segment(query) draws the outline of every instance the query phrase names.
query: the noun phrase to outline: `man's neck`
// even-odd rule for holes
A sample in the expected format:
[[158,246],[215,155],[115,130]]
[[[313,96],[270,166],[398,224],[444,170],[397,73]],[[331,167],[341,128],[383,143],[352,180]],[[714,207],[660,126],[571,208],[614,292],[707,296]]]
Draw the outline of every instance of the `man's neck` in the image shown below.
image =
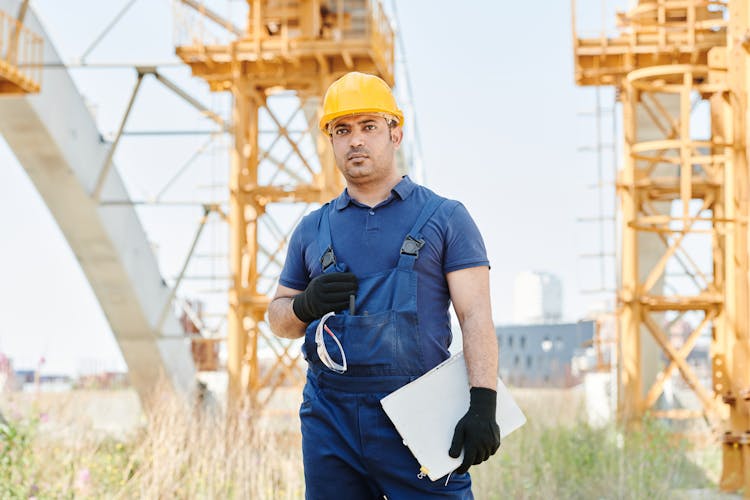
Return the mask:
[[401,175],[375,185],[367,184],[356,184],[348,183],[347,188],[349,196],[358,202],[370,207],[374,207],[388,198],[392,190],[401,180]]

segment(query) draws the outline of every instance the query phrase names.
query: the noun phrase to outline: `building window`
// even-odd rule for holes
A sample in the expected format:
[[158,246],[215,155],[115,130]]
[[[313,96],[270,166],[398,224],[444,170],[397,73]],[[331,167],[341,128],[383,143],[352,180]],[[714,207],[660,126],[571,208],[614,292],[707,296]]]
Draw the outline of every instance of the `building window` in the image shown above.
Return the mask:
[[513,347],[513,338],[514,337],[510,336],[508,338],[508,347],[511,348]]
[[520,347],[521,349],[525,349],[526,340],[525,336],[521,336],[523,337],[520,337]]
[[544,352],[548,352],[553,348],[553,344],[549,337],[545,337],[543,341],[541,343],[541,348]]
[[527,355],[526,358],[526,367],[527,369],[531,368],[532,364],[532,357],[531,355]]
[[514,366],[518,367],[517,366],[519,365],[520,359],[518,355],[517,354],[514,358]]

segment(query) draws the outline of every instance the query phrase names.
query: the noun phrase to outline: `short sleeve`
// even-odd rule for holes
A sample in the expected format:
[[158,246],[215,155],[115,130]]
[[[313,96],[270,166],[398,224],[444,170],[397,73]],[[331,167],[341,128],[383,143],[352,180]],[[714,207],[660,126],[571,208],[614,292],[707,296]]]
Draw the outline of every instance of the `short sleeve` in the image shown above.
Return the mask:
[[445,231],[443,269],[444,274],[466,268],[484,266],[490,267],[484,242],[479,230],[468,211],[463,204],[456,202],[456,206],[449,217]]
[[309,274],[306,267],[304,254],[305,244],[303,235],[304,229],[304,224],[300,223],[293,232],[288,245],[286,259],[279,279],[279,283],[284,286],[296,290],[304,290],[307,286],[309,282]]

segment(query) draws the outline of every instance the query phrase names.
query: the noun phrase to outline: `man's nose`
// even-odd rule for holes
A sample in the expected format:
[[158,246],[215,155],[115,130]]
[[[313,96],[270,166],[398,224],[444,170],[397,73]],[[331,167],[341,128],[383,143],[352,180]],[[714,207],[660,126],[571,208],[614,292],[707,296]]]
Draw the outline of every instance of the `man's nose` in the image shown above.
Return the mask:
[[364,144],[364,133],[360,131],[352,131],[350,135],[350,147],[356,147],[363,146]]

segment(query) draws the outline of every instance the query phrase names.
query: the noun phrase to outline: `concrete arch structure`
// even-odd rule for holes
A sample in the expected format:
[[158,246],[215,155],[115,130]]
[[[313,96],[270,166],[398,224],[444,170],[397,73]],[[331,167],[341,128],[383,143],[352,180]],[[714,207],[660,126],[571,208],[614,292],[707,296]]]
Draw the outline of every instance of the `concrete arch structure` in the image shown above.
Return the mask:
[[[0,98],[0,132],[44,200],[74,253],[109,323],[129,369],[130,380],[142,399],[148,395],[163,374],[178,392],[188,394],[194,386],[195,372],[189,343],[176,319],[169,314],[162,323],[160,315],[171,298],[170,289],[161,276],[155,257],[135,209],[127,204],[103,206],[93,194],[111,146],[103,140],[83,99],[64,66],[46,67],[42,73],[41,93]],[[23,23],[44,38],[44,63],[62,63],[59,56],[33,11],[29,9]],[[128,194],[116,169],[111,168],[101,188],[101,199],[128,200]],[[0,10],[16,15],[22,2],[17,0],[0,0]]]

